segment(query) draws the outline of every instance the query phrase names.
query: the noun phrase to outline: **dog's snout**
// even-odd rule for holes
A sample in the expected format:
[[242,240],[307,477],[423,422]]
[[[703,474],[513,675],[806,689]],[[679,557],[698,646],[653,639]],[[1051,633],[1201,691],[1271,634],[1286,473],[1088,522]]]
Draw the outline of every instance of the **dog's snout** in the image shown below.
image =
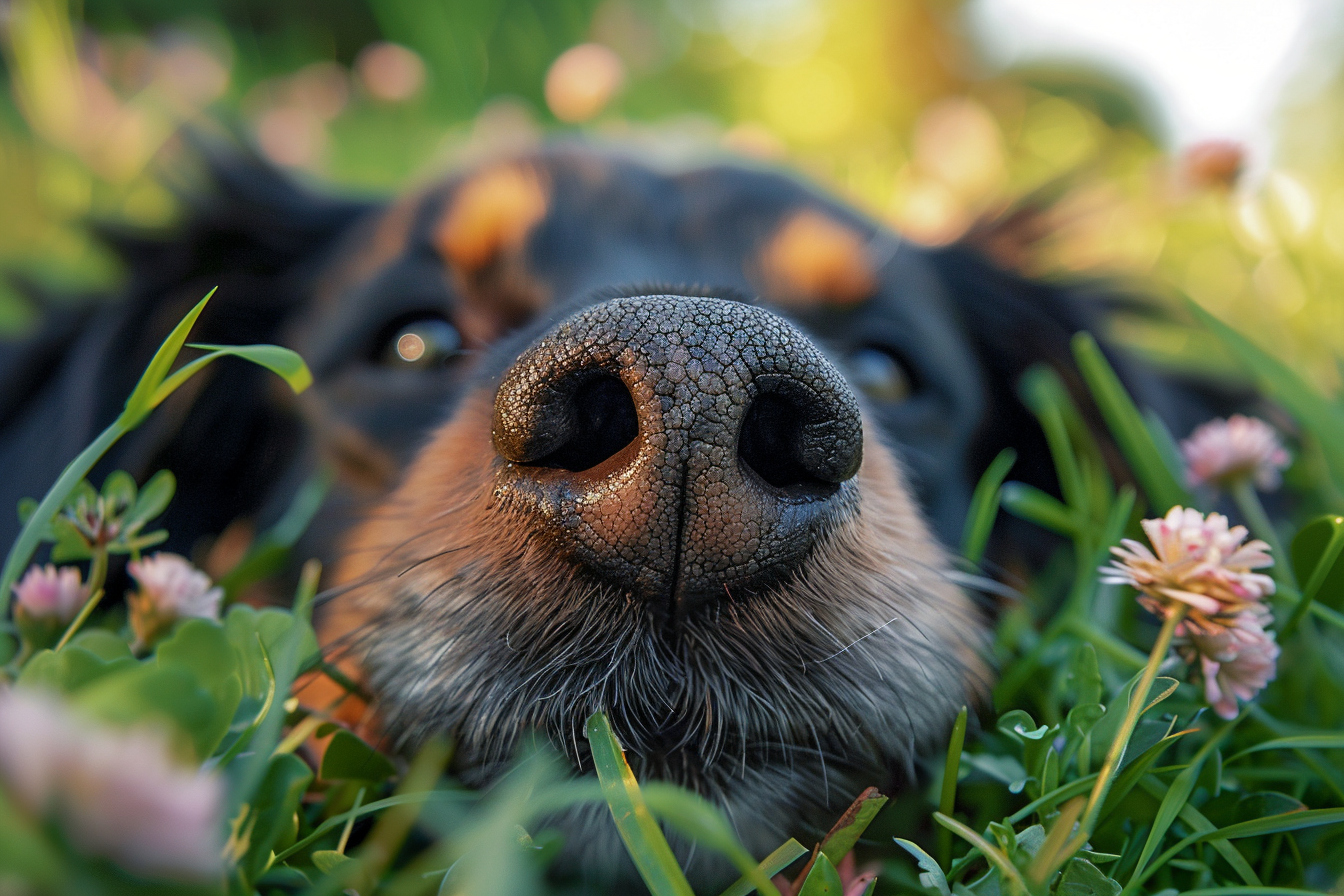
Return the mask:
[[504,463],[497,493],[505,502],[529,510],[529,520],[577,562],[603,579],[650,600],[668,599],[679,613],[742,588],[758,588],[794,570],[824,531],[857,503],[853,479],[861,463],[862,425],[856,399],[841,375],[810,340],[781,317],[758,307],[718,299],[650,296],[606,301],[567,318],[525,351],[504,375],[494,403],[493,442]]

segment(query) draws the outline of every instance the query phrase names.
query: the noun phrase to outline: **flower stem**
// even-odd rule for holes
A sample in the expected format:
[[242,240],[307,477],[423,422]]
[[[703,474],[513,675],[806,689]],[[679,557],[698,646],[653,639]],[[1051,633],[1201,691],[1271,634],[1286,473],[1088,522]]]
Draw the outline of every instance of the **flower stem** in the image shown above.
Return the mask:
[[108,553],[104,546],[94,548],[88,579],[86,585],[90,591],[90,597],[70,624],[53,650],[58,652],[65,647],[99,603],[104,593],[103,585],[106,577],[108,562]]
[[1249,477],[1242,477],[1231,483],[1229,490],[1243,517],[1256,537],[1263,539],[1269,546],[1276,562],[1273,568],[1275,579],[1297,591],[1298,587],[1291,565],[1291,561],[1280,540],[1277,532],[1259,499],[1253,483]]
[[1105,799],[1116,775],[1140,716],[1147,703],[1148,696],[1161,664],[1166,658],[1177,626],[1185,616],[1185,605],[1176,604],[1164,621],[1139,681],[1131,693],[1126,713],[1101,768],[1083,813],[1079,832],[1067,846],[1071,848],[1076,844],[1079,849],[1087,842],[1097,821]]

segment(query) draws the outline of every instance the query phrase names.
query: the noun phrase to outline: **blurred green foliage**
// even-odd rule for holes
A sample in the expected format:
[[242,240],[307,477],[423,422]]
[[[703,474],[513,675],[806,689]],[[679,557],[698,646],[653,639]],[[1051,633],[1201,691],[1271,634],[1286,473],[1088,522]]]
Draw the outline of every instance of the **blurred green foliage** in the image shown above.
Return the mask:
[[[566,130],[637,143],[672,159],[721,149],[779,160],[822,180],[918,241],[941,243],[972,232],[1003,261],[1033,273],[1112,276],[1155,295],[1185,295],[1256,336],[1274,355],[1293,357],[1311,379],[1331,389],[1340,383],[1335,359],[1344,349],[1344,306],[1334,298],[1344,283],[1344,164],[1333,150],[1344,136],[1344,87],[1329,26],[1282,106],[1276,156],[1247,160],[1235,145],[1204,144],[1171,158],[1160,145],[1160,116],[1143,92],[1096,68],[1037,64],[990,75],[964,31],[954,0],[479,0],[429,3],[416,0],[181,0],[14,0],[5,6],[0,99],[0,266],[63,292],[115,283],[118,267],[80,229],[90,216],[156,227],[172,220],[183,154],[174,134],[182,123],[206,130],[226,127],[276,161],[344,187],[390,191],[472,156]],[[1116,321],[1117,334],[1174,363],[1226,370],[1228,357],[1198,330],[1133,318]],[[0,329],[12,331],[31,318],[31,309],[12,287],[1,286]],[[567,48],[595,43],[603,52],[556,65]]]

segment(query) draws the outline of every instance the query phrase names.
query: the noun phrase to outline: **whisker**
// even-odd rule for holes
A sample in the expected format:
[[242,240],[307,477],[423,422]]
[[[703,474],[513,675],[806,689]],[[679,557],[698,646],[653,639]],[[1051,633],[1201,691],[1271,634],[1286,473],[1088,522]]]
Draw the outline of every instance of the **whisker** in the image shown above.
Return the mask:
[[422,565],[445,556],[465,549],[465,546],[457,546],[459,547],[448,548],[422,558],[414,562],[397,573],[395,577],[399,578],[403,576]]

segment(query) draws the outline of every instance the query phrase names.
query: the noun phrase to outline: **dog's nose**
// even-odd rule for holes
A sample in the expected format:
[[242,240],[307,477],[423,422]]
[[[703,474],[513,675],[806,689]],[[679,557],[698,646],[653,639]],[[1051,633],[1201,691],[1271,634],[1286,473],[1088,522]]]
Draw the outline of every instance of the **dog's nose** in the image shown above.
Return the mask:
[[526,527],[543,520],[539,533],[601,578],[679,614],[742,589],[758,589],[794,571],[827,528],[857,506],[855,475],[861,463],[862,427],[858,403],[843,377],[808,338],[781,317],[758,307],[724,300],[661,295],[609,300],[565,319],[523,353],[504,375],[494,406],[493,442],[505,463],[497,493],[506,503],[528,509]]

